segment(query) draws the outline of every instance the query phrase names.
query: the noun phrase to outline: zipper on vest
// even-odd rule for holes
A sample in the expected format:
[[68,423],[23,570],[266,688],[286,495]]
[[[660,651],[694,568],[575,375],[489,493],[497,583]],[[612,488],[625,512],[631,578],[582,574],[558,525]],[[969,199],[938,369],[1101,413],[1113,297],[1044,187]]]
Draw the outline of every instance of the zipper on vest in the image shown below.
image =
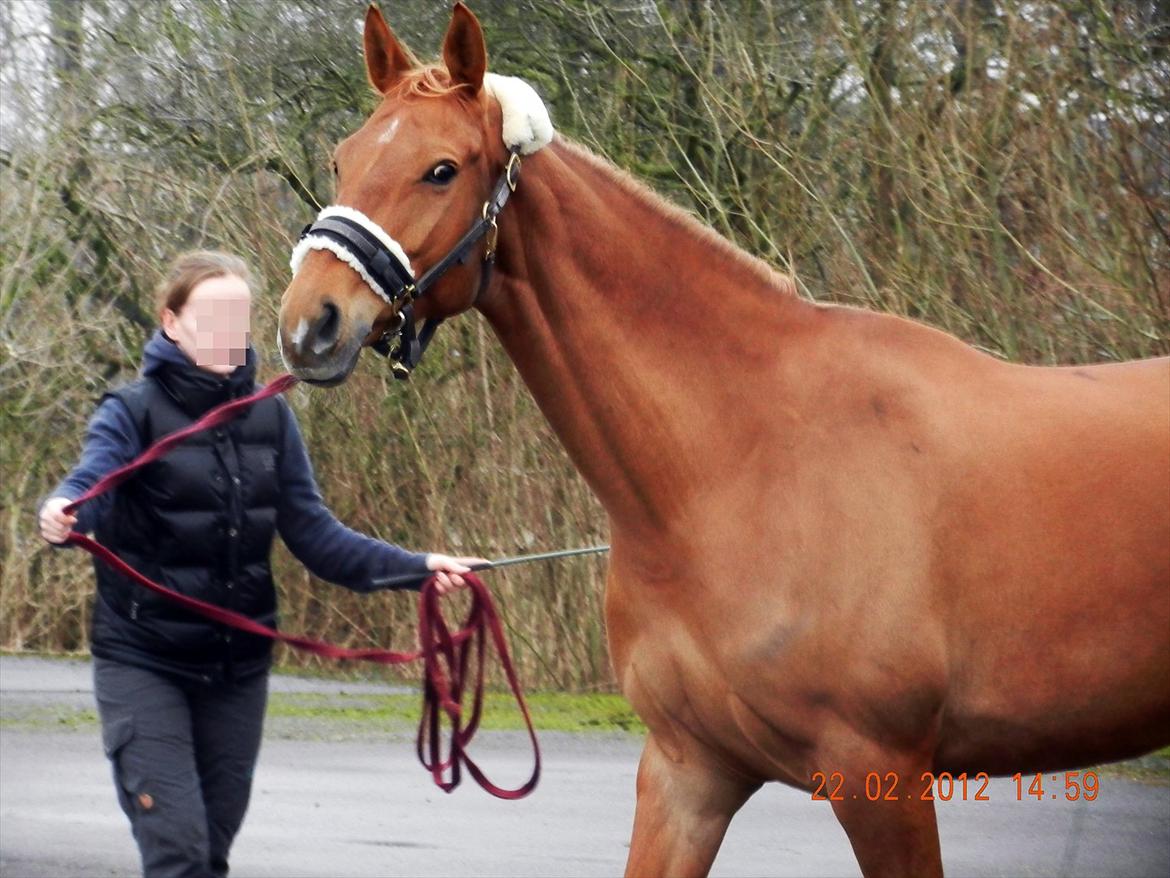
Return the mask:
[[133,600],[131,603],[129,617],[132,620],[137,620],[138,616],[138,612],[139,604],[137,600]]

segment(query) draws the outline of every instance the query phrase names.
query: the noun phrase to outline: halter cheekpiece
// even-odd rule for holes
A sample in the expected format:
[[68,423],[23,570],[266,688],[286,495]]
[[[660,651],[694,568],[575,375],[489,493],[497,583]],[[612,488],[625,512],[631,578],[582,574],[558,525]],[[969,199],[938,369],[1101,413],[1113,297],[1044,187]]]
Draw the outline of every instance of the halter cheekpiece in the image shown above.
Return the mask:
[[417,365],[442,319],[428,319],[420,332],[416,332],[413,305],[452,265],[465,263],[470,251],[482,238],[486,238],[481,276],[474,300],[478,300],[489,281],[496,254],[497,218],[518,182],[522,155],[534,152],[552,140],[552,127],[542,102],[529,85],[515,78],[486,74],[484,87],[500,101],[503,116],[504,140],[509,147],[508,162],[483,205],[480,217],[444,257],[417,279],[402,246],[366,214],[348,206],[332,205],[322,209],[315,221],[304,227],[292,252],[290,266],[294,275],[310,250],[328,250],[354,270],[374,293],[397,310],[397,321],[371,347],[391,360],[394,377],[406,379]]

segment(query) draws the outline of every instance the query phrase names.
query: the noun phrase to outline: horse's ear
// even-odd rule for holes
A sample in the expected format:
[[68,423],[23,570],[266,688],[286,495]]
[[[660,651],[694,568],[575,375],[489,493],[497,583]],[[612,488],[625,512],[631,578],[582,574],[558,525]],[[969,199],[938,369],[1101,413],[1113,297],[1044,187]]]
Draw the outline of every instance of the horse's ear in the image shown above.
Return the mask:
[[443,58],[451,77],[452,85],[465,84],[470,85],[473,93],[478,93],[481,89],[486,68],[487,56],[482,29],[476,17],[462,2],[457,2],[454,7],[451,21],[444,39]]
[[371,84],[379,93],[384,94],[407,72],[417,65],[411,53],[401,44],[388,26],[376,5],[372,4],[367,9],[364,32],[364,48],[368,77]]

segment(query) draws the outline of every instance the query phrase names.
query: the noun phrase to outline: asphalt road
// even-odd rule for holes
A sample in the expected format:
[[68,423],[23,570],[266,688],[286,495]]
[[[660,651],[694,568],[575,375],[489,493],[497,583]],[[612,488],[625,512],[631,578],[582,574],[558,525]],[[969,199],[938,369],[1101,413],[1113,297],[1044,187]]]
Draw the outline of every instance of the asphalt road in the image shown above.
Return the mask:
[[[603,734],[542,734],[545,761],[542,783],[532,796],[520,802],[496,801],[469,783],[449,796],[436,789],[414,759],[412,739],[403,734],[351,736],[272,721],[266,733],[250,810],[233,852],[232,876],[602,876],[622,873],[634,807],[634,778],[641,742],[634,736]],[[89,663],[0,656],[0,877],[129,876],[137,873],[137,853],[117,803],[95,724],[45,722],[45,715],[92,707]],[[1170,876],[1170,784],[1129,779],[1111,773],[1103,775],[1097,801],[1015,801],[1015,783],[993,780],[986,801],[937,803],[945,865],[948,876]],[[716,876],[858,876],[849,845],[826,803],[810,801],[807,794],[772,784],[755,796],[735,819],[712,871]],[[526,778],[531,754],[523,734],[482,732],[473,749],[495,780],[510,786]],[[391,690],[387,687],[275,678],[274,691],[313,691],[345,695]]]

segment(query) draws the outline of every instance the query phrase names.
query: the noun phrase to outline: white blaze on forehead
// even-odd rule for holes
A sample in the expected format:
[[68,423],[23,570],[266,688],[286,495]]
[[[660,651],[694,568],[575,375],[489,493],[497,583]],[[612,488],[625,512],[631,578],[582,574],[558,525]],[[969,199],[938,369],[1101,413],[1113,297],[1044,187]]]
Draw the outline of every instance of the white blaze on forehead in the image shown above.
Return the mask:
[[505,145],[510,148],[518,147],[521,154],[527,155],[535,152],[550,142],[553,135],[553,127],[547,110],[540,98],[530,85],[519,78],[487,73],[484,78],[484,85],[487,92],[498,100],[502,113],[502,135]]
[[382,133],[377,139],[378,144],[387,144],[395,137],[401,121],[399,118],[393,118]]

